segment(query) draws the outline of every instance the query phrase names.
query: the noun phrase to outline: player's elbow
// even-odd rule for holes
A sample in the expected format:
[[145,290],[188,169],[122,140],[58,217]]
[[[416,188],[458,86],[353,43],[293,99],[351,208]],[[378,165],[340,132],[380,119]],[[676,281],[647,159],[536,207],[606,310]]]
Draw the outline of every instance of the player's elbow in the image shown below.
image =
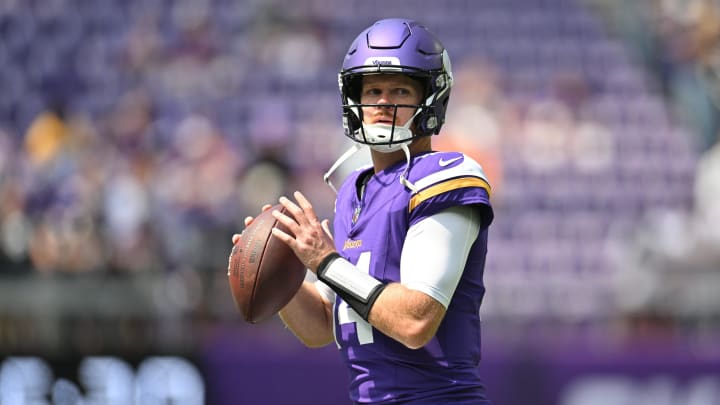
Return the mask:
[[323,347],[333,342],[333,337],[332,333],[328,334],[318,328],[310,331],[306,330],[298,330],[289,328],[293,333],[297,339],[299,341],[305,346],[309,348],[318,348]]
[[413,322],[405,328],[405,332],[401,337],[400,342],[410,349],[418,349],[423,347],[434,337],[437,330],[437,327],[434,322],[423,320],[420,320]]
[[325,346],[326,346],[332,342],[332,339],[328,339],[308,338],[300,338],[301,343],[305,346],[309,348],[321,348]]

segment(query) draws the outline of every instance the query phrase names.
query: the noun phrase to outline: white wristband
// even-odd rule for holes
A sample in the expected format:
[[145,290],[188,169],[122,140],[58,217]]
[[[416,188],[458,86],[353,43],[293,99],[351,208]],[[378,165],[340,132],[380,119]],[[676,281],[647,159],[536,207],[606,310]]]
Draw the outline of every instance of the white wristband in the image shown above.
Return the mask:
[[330,263],[322,274],[322,278],[328,281],[332,284],[341,288],[366,304],[371,294],[378,286],[382,284],[380,281],[361,271],[351,263],[345,259],[340,257],[334,260]]

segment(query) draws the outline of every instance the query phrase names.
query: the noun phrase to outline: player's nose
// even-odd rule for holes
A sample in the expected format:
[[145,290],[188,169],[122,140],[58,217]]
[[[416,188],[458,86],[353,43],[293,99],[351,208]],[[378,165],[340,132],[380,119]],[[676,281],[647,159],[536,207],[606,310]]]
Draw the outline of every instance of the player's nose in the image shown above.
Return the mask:
[[382,94],[381,92],[379,99],[377,100],[377,104],[380,104],[382,108],[388,108],[391,103],[391,100],[388,92],[383,92]]

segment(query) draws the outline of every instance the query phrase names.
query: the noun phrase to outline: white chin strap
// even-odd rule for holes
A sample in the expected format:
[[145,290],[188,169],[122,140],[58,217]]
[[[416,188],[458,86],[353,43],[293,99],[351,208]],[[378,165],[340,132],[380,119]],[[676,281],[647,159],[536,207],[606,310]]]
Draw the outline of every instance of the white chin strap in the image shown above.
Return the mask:
[[400,177],[400,183],[407,188],[412,191],[412,194],[416,194],[419,190],[415,185],[405,178],[409,169],[411,161],[411,157],[409,149],[407,143],[402,143],[400,145],[406,157],[407,163],[403,172]]
[[[390,153],[400,150],[402,144],[408,144],[412,139],[413,135],[409,127],[413,120],[411,119],[403,126],[395,126],[384,124],[363,124],[363,131],[366,138],[371,141],[370,147],[374,150],[383,153]],[[397,140],[398,143],[388,144],[390,145],[376,144],[377,143],[388,142],[391,138]]]
[[[323,176],[323,179],[330,188],[337,194],[337,190],[330,179],[330,177],[337,169],[343,163],[356,153],[363,149],[366,145],[365,144],[355,143],[338,158]],[[405,168],[400,177],[400,183],[409,189],[414,194],[418,192],[418,188],[414,184],[407,180],[406,176],[409,169],[411,158],[410,152],[408,146],[409,141],[396,145],[391,145],[396,148],[394,150],[402,149],[406,157],[407,163]],[[381,145],[372,145],[375,146],[383,146]]]

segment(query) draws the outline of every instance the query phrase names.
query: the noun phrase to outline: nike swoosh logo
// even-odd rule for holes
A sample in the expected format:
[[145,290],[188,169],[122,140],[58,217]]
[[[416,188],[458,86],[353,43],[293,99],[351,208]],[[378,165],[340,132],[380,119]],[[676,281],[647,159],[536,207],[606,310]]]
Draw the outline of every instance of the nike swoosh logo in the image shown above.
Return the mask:
[[444,160],[441,158],[438,163],[440,166],[444,167],[449,165],[463,158],[461,157],[458,157],[447,160]]

